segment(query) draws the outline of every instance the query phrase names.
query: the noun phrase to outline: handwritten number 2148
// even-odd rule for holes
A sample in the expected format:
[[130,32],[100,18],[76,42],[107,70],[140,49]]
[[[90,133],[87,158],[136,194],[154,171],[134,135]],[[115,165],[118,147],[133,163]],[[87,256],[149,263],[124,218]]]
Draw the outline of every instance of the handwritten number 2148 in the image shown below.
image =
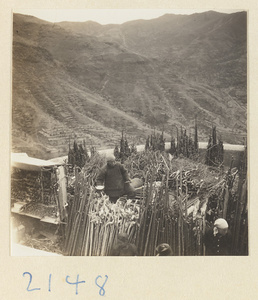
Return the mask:
[[[99,293],[100,296],[104,296],[105,295],[105,291],[104,287],[108,279],[108,277],[106,274],[104,282],[101,283],[102,276],[98,275],[95,280],[95,284],[100,288]],[[75,294],[78,295],[78,285],[82,283],[85,283],[85,281],[79,281],[79,276],[78,274],[75,282],[72,282],[69,280],[70,276],[66,276],[66,283],[68,283],[70,285],[75,285],[76,291],[75,289]],[[29,292],[40,290],[40,288],[31,288],[32,278],[32,274],[29,272],[24,272],[23,275],[24,278],[27,274],[29,276],[29,280],[28,285],[26,290]],[[48,291],[51,292],[51,288],[52,274],[49,274],[49,280]]]

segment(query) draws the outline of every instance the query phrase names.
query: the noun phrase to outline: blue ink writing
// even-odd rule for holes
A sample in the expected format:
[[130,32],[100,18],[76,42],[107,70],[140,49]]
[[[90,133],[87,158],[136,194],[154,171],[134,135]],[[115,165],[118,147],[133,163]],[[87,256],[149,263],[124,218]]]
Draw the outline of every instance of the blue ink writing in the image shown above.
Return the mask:
[[30,285],[32,281],[32,277],[31,273],[27,272],[24,272],[23,274],[23,278],[27,273],[29,275],[30,279],[29,278],[29,283],[27,287],[27,291],[31,292],[30,291],[40,290],[40,288],[29,289],[30,287]]
[[68,280],[70,276],[66,276],[66,281],[67,283],[72,285],[76,285],[76,295],[78,295],[78,284],[83,283],[85,283],[85,281],[79,281],[79,275],[77,275],[77,277],[76,282],[69,282]]
[[49,287],[48,291],[51,292],[51,284],[52,274],[49,274]]
[[98,275],[95,281],[95,284],[100,288],[99,293],[100,296],[104,296],[105,294],[105,292],[104,287],[107,281],[108,277],[109,276],[105,275],[106,278],[103,284],[101,285],[98,284],[98,279],[103,277],[99,275],[99,277]]

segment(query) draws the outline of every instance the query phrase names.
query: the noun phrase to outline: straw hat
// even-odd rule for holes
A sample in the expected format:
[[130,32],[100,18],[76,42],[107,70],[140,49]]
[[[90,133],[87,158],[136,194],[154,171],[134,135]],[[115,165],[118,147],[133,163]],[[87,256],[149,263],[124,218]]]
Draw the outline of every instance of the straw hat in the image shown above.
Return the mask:
[[114,155],[110,153],[111,154],[107,154],[106,157],[106,161],[115,161],[115,156]]

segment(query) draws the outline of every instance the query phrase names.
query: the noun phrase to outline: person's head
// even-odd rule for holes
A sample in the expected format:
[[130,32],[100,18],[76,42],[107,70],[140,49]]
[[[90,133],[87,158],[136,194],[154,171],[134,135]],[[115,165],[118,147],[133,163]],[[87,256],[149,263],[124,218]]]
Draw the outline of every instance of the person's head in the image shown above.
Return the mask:
[[124,233],[119,233],[117,237],[118,241],[125,243],[129,242],[129,235],[127,233],[123,232]]
[[137,249],[135,245],[133,244],[131,244],[127,243],[129,244],[124,244],[120,246],[119,253],[118,257],[119,256],[136,256],[137,254]]
[[156,249],[156,256],[173,256],[173,252],[170,246],[168,245],[170,244],[165,243],[161,243],[163,244],[158,245]]
[[107,154],[106,157],[107,165],[112,167],[113,166],[115,165],[115,156],[112,154]]
[[214,235],[216,235],[218,233],[223,236],[227,234],[228,230],[228,224],[226,220],[222,218],[218,218],[220,219],[215,220],[214,225]]

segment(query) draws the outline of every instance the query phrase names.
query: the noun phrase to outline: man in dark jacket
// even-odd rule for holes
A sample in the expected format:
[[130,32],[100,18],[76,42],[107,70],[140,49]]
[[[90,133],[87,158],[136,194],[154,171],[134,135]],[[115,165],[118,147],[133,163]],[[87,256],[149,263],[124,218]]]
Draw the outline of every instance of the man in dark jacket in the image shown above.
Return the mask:
[[123,195],[128,193],[128,191],[125,191],[125,185],[129,185],[130,187],[130,180],[127,171],[122,164],[119,163],[115,161],[115,156],[110,154],[106,156],[107,161],[107,165],[102,168],[97,178],[97,185],[99,186],[103,186],[104,184],[104,189],[105,193],[109,196],[110,201],[114,203],[118,200],[117,199]]
[[221,218],[218,218],[214,223],[213,228],[211,228],[207,229],[204,237],[205,251],[205,255],[210,256],[223,256],[230,255],[231,253],[231,235],[229,231],[228,230],[228,224],[226,220]]

